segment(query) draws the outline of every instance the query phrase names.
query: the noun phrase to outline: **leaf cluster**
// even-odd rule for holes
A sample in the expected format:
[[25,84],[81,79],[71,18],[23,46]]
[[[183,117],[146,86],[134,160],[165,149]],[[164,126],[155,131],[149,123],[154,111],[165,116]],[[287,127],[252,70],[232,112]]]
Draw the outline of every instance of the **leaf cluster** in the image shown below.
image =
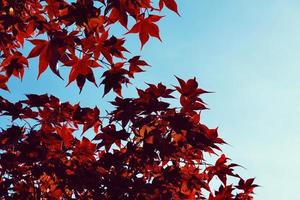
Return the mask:
[[[14,199],[26,196],[30,199],[72,199],[75,195],[75,199],[205,199],[205,192],[209,194],[209,200],[225,199],[244,200],[252,199],[253,190],[257,185],[253,184],[254,179],[244,180],[233,171],[237,164],[228,164],[228,158],[223,155],[213,164],[208,164],[204,158],[205,153],[216,154],[221,151],[219,146],[225,143],[218,135],[217,129],[210,129],[200,121],[200,111],[206,108],[200,97],[205,91],[197,87],[196,79],[191,79],[186,82],[178,78],[180,84],[173,89],[168,88],[161,83],[157,85],[151,84],[144,90],[138,88],[138,98],[123,98],[117,97],[111,102],[115,109],[103,117],[99,109],[82,107],[78,104],[73,105],[68,102],[61,103],[57,97],[46,95],[27,95],[27,99],[14,103],[4,99],[0,99],[0,115],[11,119],[12,125],[1,131],[0,136],[1,196],[7,199]],[[221,181],[220,189],[215,192],[209,185],[215,176]],[[90,131],[94,133],[93,139],[84,138],[80,141],[73,134],[80,131],[81,136]],[[170,106],[169,100],[174,98],[175,91],[182,107],[176,108]],[[228,177],[236,177],[239,181],[238,185],[233,185],[228,182]],[[189,106],[186,105],[186,97],[190,102]]]
[[[137,89],[137,98],[122,98],[122,86],[128,83],[149,64],[138,55],[129,56],[129,50],[125,47],[127,34],[138,34],[142,49],[152,36],[161,40],[158,23],[162,18],[160,11],[166,7],[179,15],[176,0],[77,0],[72,2],[63,0],[0,0],[0,89],[9,90],[7,84],[11,77],[23,78],[25,69],[31,67],[30,59],[38,58],[38,78],[49,68],[61,80],[60,68],[69,68],[67,86],[75,81],[81,92],[87,80],[98,87],[97,76],[103,78],[100,84],[104,85],[103,96],[112,91],[117,95],[111,103],[114,107],[109,113],[98,107],[90,108],[68,102],[61,102],[57,97],[46,94],[41,95],[33,94],[26,95],[26,99],[14,103],[0,96],[0,119],[8,122],[0,131],[0,199],[109,199],[113,200],[175,199],[242,200],[253,200],[253,191],[256,186],[253,178],[245,180],[233,171],[239,165],[232,163],[221,151],[221,145],[226,143],[219,137],[217,128],[210,129],[200,120],[202,111],[207,109],[200,96],[208,92],[199,87],[196,78],[185,81],[177,77],[178,85],[170,88],[162,84],[148,84],[147,89]],[[112,34],[111,28],[118,24],[125,28],[124,35],[120,37]],[[207,154],[217,155],[216,163],[209,163],[204,159]],[[29,54],[24,56],[23,45],[32,45]],[[214,180],[218,181],[218,188],[214,190]],[[172,106],[175,98],[179,107]],[[95,73],[98,68],[102,70],[100,75]],[[231,178],[237,179],[236,183],[230,182]]]

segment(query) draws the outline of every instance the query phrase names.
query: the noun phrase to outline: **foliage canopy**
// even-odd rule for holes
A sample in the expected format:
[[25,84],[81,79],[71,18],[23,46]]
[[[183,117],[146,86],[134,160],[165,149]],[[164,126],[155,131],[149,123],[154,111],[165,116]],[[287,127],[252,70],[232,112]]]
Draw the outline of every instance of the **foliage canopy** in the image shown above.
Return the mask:
[[[49,68],[57,76],[63,79],[59,71],[61,67],[70,68],[67,85],[76,82],[80,92],[84,87],[86,80],[98,86],[94,73],[95,68],[103,68],[102,81],[105,95],[113,90],[117,95],[111,103],[115,108],[108,113],[102,113],[99,108],[89,108],[67,102],[61,102],[57,97],[46,94],[40,95],[32,94],[26,95],[26,99],[14,103],[0,96],[0,114],[2,118],[10,119],[11,123],[0,131],[0,199],[141,199],[174,199],[247,200],[253,199],[254,179],[243,180],[233,169],[239,165],[230,162],[224,154],[220,155],[215,163],[207,163],[204,158],[205,153],[216,154],[221,152],[220,145],[225,143],[218,135],[217,129],[210,129],[200,121],[200,114],[206,107],[200,96],[208,91],[199,88],[195,78],[185,81],[177,77],[178,85],[170,88],[162,84],[148,84],[147,89],[137,89],[137,98],[122,98],[122,86],[130,81],[138,72],[143,72],[148,63],[139,56],[128,57],[125,45],[127,34],[138,34],[142,47],[153,37],[161,40],[157,23],[163,17],[159,14],[162,9],[167,8],[179,15],[176,0],[161,0],[157,1],[143,0],[78,0],[73,2],[61,0],[0,0],[0,89],[9,90],[7,83],[12,76],[22,79],[24,75],[24,69],[29,67],[29,60],[38,56],[38,78]],[[111,27],[118,24],[127,29],[123,38],[111,34]],[[33,46],[28,55],[23,54],[22,49],[28,40]],[[211,183],[214,177],[218,178],[220,187],[214,190]],[[178,99],[180,107],[172,107],[170,99]],[[94,138],[87,138],[83,135],[88,131],[94,131]],[[228,181],[228,176],[238,179],[236,186]],[[81,131],[82,139],[75,138],[74,133]]]

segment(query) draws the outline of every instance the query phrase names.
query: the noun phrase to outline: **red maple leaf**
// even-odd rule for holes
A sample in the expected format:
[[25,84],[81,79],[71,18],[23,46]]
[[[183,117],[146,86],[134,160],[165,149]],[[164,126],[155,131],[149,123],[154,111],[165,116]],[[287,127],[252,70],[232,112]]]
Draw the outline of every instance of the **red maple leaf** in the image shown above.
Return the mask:
[[42,73],[46,70],[49,65],[54,74],[55,74],[61,78],[57,68],[57,65],[60,55],[56,46],[54,46],[50,39],[50,41],[38,39],[33,39],[35,40],[30,40],[31,43],[35,45],[36,46],[32,49],[27,58],[31,58],[35,57],[39,55],[39,66],[38,79]]
[[159,9],[162,10],[164,6],[165,6],[176,13],[180,16],[180,13],[179,15],[177,4],[175,0],[160,0],[159,3]]
[[126,76],[128,73],[128,71],[127,70],[123,68],[124,64],[124,62],[120,62],[111,65],[111,69],[104,72],[102,76],[104,78],[101,84],[104,84],[104,92],[103,96],[105,96],[112,88],[114,92],[115,92],[120,96],[122,96],[121,92],[122,84],[123,83],[129,83],[128,77],[127,79]]
[[140,1],[132,0],[107,0],[107,5],[105,11],[105,15],[109,13],[110,12],[108,19],[109,19],[108,22],[109,24],[118,22],[119,21],[121,25],[127,28],[128,18],[128,16],[131,16],[136,19],[141,12],[141,8],[148,9],[153,9],[152,5],[150,0],[138,0]]
[[134,57],[128,60],[129,64],[130,64],[129,67],[129,72],[128,76],[133,78],[135,73],[141,72],[145,71],[141,69],[140,66],[149,66],[148,63],[143,60],[140,60],[140,56],[134,56]]
[[93,53],[95,57],[93,58],[98,59],[102,54],[106,60],[111,64],[113,63],[113,56],[118,58],[125,59],[123,52],[130,52],[124,47],[125,39],[123,38],[116,38],[114,35],[109,38],[109,34],[108,31],[105,31],[99,35],[93,36],[88,37],[81,40],[83,51],[89,53]]
[[90,142],[90,140],[84,137],[83,137],[82,141],[78,141],[75,147],[72,155],[81,162],[92,161],[96,160],[95,159],[94,154],[96,149],[96,145]]
[[240,179],[240,180],[237,186],[236,187],[237,189],[244,190],[244,193],[247,194],[253,194],[253,190],[257,187],[259,187],[259,185],[255,184],[253,184],[253,183],[255,179],[253,178],[247,179],[246,181],[241,178]]
[[117,131],[115,126],[114,125],[110,125],[103,128],[102,129],[102,133],[97,134],[94,138],[93,140],[103,140],[96,146],[100,149],[103,145],[105,147],[106,151],[110,151],[109,150],[113,144],[115,144],[119,147],[121,147],[121,140],[126,140],[129,136],[129,135],[124,129]]
[[75,80],[76,80],[78,86],[80,90],[81,91],[85,83],[86,79],[93,83],[97,86],[94,75],[92,69],[93,68],[100,67],[100,64],[95,61],[96,60],[91,59],[91,55],[87,54],[84,54],[82,58],[79,58],[75,56],[71,56],[71,59],[63,63],[67,66],[71,66],[72,67],[70,72],[69,75],[69,80],[67,86]]
[[6,84],[7,84],[8,78],[5,76],[1,74],[0,75],[0,87],[1,89],[9,91],[9,90]]
[[58,65],[58,61],[65,62],[67,58],[65,51],[67,50],[73,54],[74,56],[74,44],[76,40],[79,40],[77,36],[75,35],[79,32],[77,31],[73,31],[69,33],[66,33],[68,32],[64,30],[62,31],[56,31],[52,33],[51,32],[50,38],[52,39],[48,40],[36,39],[30,40],[31,43],[35,45],[35,46],[31,51],[28,56],[28,58],[39,56],[39,66],[38,79],[40,76],[47,68],[49,66],[53,73],[55,74],[62,79],[62,78],[59,73],[57,63]]
[[159,33],[159,27],[154,23],[157,22],[164,16],[152,15],[150,15],[146,18],[143,17],[145,16],[141,16],[137,22],[126,34],[131,33],[139,33],[139,37],[141,42],[141,48],[143,48],[144,44],[148,41],[150,36],[155,37],[161,41],[161,39]]
[[21,79],[23,78],[24,72],[24,67],[28,67],[28,61],[21,53],[17,51],[12,55],[4,59],[0,66],[2,66],[3,67],[1,71],[5,71],[6,72],[6,76],[9,77],[12,75]]
[[72,142],[73,142],[75,138],[73,138],[75,137],[71,134],[76,130],[65,125],[61,127],[57,127],[56,130],[60,137],[61,137],[65,147],[68,148],[70,148],[72,146]]

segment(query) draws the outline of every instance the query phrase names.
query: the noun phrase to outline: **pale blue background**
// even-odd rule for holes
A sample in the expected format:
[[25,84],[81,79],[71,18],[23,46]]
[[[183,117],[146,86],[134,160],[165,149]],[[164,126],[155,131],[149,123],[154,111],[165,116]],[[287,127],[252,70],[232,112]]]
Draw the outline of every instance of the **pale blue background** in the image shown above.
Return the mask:
[[[300,94],[300,1],[296,0],[234,0],[178,0],[181,17],[167,11],[167,17],[160,22],[161,32],[163,43],[153,39],[144,47],[143,52],[139,53],[139,43],[135,40],[137,36],[129,36],[129,43],[127,47],[135,54],[140,54],[153,66],[145,73],[136,76],[135,86],[144,87],[143,82],[163,82],[169,85],[176,83],[174,74],[186,79],[196,76],[202,87],[215,93],[206,95],[205,99],[211,110],[203,112],[202,119],[211,127],[219,126],[220,135],[232,146],[225,146],[224,151],[233,161],[247,167],[238,171],[245,177],[257,177],[256,182],[262,186],[256,190],[256,200],[300,200],[299,188],[300,150],[299,122],[300,106],[299,98]],[[98,105],[103,110],[108,107],[106,102],[101,99],[103,88],[97,89],[88,82],[80,96],[74,83],[65,89],[66,83],[53,76],[44,75],[36,82],[37,70],[34,61],[31,65],[31,69],[26,71],[23,83],[15,79],[10,81],[9,86],[11,93],[0,92],[1,95],[13,100],[24,98],[23,94],[30,93],[50,93],[72,102],[80,102],[84,105],[91,106]],[[131,96],[133,89],[123,95]],[[96,78],[99,84],[100,74]],[[104,100],[111,100],[110,95]]]

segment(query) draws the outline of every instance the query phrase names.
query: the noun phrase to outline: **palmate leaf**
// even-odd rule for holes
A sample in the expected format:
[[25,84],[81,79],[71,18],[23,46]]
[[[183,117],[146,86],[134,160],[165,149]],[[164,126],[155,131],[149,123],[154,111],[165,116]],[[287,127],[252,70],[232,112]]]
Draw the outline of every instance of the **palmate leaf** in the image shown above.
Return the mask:
[[8,87],[7,86],[8,77],[1,74],[0,75],[0,87],[1,89],[9,91]]
[[35,45],[36,46],[32,49],[27,58],[31,58],[34,57],[39,56],[39,64],[38,69],[39,67],[38,75],[38,79],[42,73],[46,70],[49,65],[50,67],[50,68],[54,74],[61,78],[63,77],[61,77],[57,68],[57,64],[61,55],[59,53],[56,46],[53,43],[53,42],[45,40],[36,39],[34,40],[30,40],[31,43]]
[[67,86],[71,83],[76,80],[78,86],[80,90],[81,91],[85,83],[85,81],[86,79],[93,83],[97,86],[95,79],[94,74],[92,69],[95,68],[100,67],[100,64],[96,61],[92,59],[90,55],[84,55],[83,57],[79,59],[78,57],[74,56],[69,60],[64,62],[64,63],[66,66],[70,66],[72,67],[70,72],[69,74],[69,78]]
[[123,83],[129,83],[129,79],[125,76],[128,74],[128,70],[127,70],[123,68],[124,64],[124,62],[120,62],[111,65],[111,69],[108,70],[103,73],[102,77],[104,78],[101,84],[104,84],[104,92],[103,96],[105,96],[111,89],[120,96],[122,96],[121,90],[122,84]]
[[175,0],[160,0],[159,3],[159,8],[161,11],[164,6],[165,6],[169,9],[173,11],[179,15],[180,16],[180,14],[179,14],[177,4]]
[[142,72],[145,70],[141,69],[141,66],[149,66],[148,63],[143,60],[140,60],[140,56],[135,56],[128,60],[128,61],[130,65],[129,66],[129,73],[128,75],[133,78],[135,73]]
[[28,60],[19,52],[15,52],[14,54],[10,56],[3,60],[2,64],[1,62],[2,70],[3,71],[4,71],[7,77],[10,77],[12,75],[13,75],[18,78],[22,79],[24,74],[24,68],[27,67],[28,67]]
[[138,33],[141,44],[141,49],[143,48],[144,44],[148,41],[150,36],[155,37],[161,41],[160,35],[159,32],[159,27],[154,23],[157,22],[164,16],[152,15],[150,15],[146,18],[142,16],[141,16],[137,22],[126,34],[133,33]]

